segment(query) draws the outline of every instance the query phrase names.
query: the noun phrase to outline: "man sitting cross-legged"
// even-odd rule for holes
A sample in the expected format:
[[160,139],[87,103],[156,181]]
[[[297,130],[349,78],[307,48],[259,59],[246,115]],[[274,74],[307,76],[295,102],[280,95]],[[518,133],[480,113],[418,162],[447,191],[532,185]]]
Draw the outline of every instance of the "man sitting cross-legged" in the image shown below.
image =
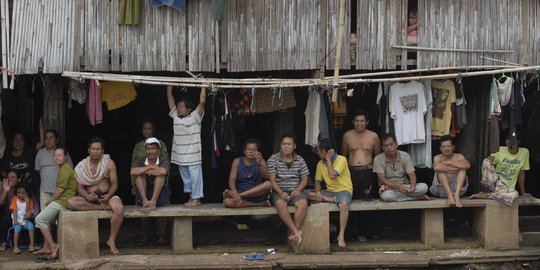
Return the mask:
[[259,151],[258,153],[259,144],[258,140],[252,139],[247,139],[244,144],[244,156],[234,159],[231,168],[229,179],[229,188],[223,192],[223,202],[226,207],[235,208],[255,206],[270,206],[270,202],[268,199],[269,192],[272,187],[270,181],[266,181],[268,178],[266,163]]
[[[338,245],[345,248],[345,231],[349,215],[349,206],[352,200],[353,185],[351,179],[351,174],[348,167],[347,159],[343,156],[337,155],[330,139],[321,139],[317,146],[317,153],[321,160],[317,163],[315,178],[315,192],[308,192],[308,197],[311,201],[322,202],[322,201],[336,203],[340,209],[340,230],[338,236]],[[321,191],[321,180],[326,183],[327,189]]]
[[89,156],[78,163],[75,169],[75,177],[77,181],[77,186],[78,196],[70,198],[67,202],[67,207],[72,210],[77,211],[102,210],[112,210],[110,234],[107,244],[113,254],[118,254],[119,252],[116,246],[116,237],[121,225],[123,221],[123,204],[120,198],[114,195],[118,187],[118,180],[116,166],[114,162],[108,154],[104,154],[104,149],[105,143],[100,137],[92,137],[88,144],[88,150]]

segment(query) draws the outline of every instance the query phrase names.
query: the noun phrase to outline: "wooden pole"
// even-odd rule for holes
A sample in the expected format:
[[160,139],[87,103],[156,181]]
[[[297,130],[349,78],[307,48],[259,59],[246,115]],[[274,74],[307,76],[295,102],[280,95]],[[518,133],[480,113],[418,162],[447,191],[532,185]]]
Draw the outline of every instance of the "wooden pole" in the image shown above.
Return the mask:
[[464,52],[468,53],[472,52],[481,53],[515,53],[515,51],[505,50],[497,50],[475,49],[466,49],[444,48],[436,48],[428,47],[408,46],[394,45],[393,48],[398,49],[412,50],[427,51],[437,51],[458,52]]
[[[338,81],[340,68],[342,51],[344,26],[345,12],[345,5],[346,1],[344,0],[340,0],[339,17],[339,22],[337,42],[336,52],[336,56],[334,68],[334,80]],[[339,85],[333,89],[332,94],[332,102],[337,102],[337,93],[339,86]]]
[[[486,69],[496,69],[509,68],[513,68],[516,66],[502,65],[490,65],[486,66],[464,66],[442,67],[421,69],[390,71],[375,72],[369,73],[363,73],[346,75],[342,75],[338,78],[344,79],[342,78],[353,78],[381,76],[406,74],[421,73],[425,72],[425,73],[442,71],[451,70],[462,70],[469,71],[467,70]],[[333,79],[333,76],[328,76],[323,79],[329,79],[327,80]]]

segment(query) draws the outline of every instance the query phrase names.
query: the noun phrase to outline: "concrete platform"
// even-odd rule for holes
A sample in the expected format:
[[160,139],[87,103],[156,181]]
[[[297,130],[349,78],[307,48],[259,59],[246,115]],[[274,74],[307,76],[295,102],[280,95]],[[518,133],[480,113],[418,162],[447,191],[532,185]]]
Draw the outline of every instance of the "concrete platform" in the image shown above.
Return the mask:
[[[495,269],[500,269],[499,265],[506,264],[511,269],[538,269],[540,265],[540,248],[528,248],[512,251],[488,251],[481,249],[460,249],[413,251],[380,251],[358,252],[337,252],[327,255],[296,255],[288,253],[279,253],[267,255],[264,261],[248,261],[243,258],[243,254],[230,254],[226,253],[214,254],[168,255],[157,255],[151,254],[139,255],[102,256],[98,259],[84,260],[69,264],[55,263],[49,264],[32,262],[33,256],[28,254],[20,255],[15,258],[6,254],[0,254],[0,269],[155,269],[292,269],[345,269],[376,268],[423,269],[446,269],[450,266],[461,266],[468,265],[468,269]],[[482,265],[487,268],[470,267],[472,265]]]

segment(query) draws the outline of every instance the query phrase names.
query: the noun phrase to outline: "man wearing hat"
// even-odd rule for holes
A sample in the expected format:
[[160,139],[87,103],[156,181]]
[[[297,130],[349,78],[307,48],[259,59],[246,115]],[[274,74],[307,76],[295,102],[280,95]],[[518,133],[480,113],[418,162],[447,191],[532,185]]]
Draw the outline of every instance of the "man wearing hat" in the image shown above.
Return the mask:
[[131,169],[131,175],[136,177],[136,201],[144,207],[140,211],[147,213],[158,207],[169,204],[170,192],[167,181],[168,172],[170,168],[170,164],[167,158],[159,156],[159,150],[161,146],[158,139],[151,137],[145,141],[145,147],[146,157],[139,158]]

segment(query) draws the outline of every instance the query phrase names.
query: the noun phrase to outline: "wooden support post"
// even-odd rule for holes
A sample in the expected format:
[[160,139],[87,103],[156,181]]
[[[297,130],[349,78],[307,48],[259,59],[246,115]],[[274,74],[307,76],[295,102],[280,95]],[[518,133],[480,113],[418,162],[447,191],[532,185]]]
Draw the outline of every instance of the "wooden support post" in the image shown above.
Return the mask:
[[[336,56],[334,68],[334,81],[337,81],[339,78],[339,72],[340,68],[342,51],[343,41],[345,12],[345,5],[346,1],[344,0],[340,0],[339,19],[338,35],[337,39]],[[337,102],[337,92],[339,88],[339,84],[336,88],[335,86],[332,93],[332,102]]]

